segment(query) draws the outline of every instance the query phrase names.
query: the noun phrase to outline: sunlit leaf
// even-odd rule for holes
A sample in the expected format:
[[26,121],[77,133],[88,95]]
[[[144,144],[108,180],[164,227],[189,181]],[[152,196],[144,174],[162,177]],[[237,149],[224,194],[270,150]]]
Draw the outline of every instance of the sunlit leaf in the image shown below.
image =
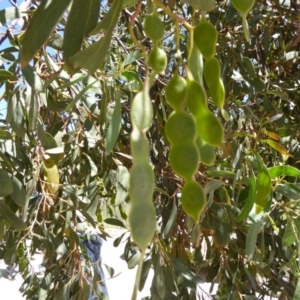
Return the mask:
[[21,219],[17,217],[15,213],[13,213],[11,209],[5,204],[3,200],[0,200],[0,214],[5,220],[9,225],[17,230],[25,230],[27,227],[26,223],[24,223]]
[[9,174],[3,170],[0,169],[0,197],[5,197],[7,195],[11,194],[13,192],[13,188],[11,180]]
[[54,29],[57,23],[64,12],[72,0],[62,0],[58,1],[52,0],[44,0],[38,7],[33,17],[30,21],[28,28],[25,32],[22,44],[21,57],[21,66],[25,68],[36,53],[43,45]]
[[44,90],[44,84],[42,80],[41,79],[30,65],[28,65],[22,69],[22,72],[24,77],[33,90],[37,92],[43,92]]
[[121,103],[120,96],[119,92],[116,92],[115,103],[115,105],[110,124],[109,125],[105,140],[106,150],[106,155],[109,155],[113,149],[118,138],[121,127]]
[[294,167],[288,165],[285,165],[281,166],[275,166],[268,169],[270,176],[272,179],[277,177],[288,176],[296,177],[300,177],[300,170]]
[[251,224],[247,234],[246,241],[246,251],[249,262],[250,261],[254,258],[254,254],[256,245],[257,238],[260,228],[261,230],[262,222],[260,221],[252,224]]
[[84,38],[93,30],[97,23],[100,7],[100,0],[86,0],[88,1],[74,0],[72,5],[67,22],[64,35],[63,50],[65,62],[71,67],[72,67],[68,59],[73,56],[77,52],[81,49],[81,46]]
[[118,1],[115,1],[109,12],[104,18],[96,27],[91,34],[97,33],[101,30],[105,30],[106,32],[104,36],[87,48],[77,53],[70,58],[70,62],[74,65],[75,68],[79,68],[79,67],[88,69],[90,73],[94,73],[98,68],[100,68],[107,54],[108,50],[110,46],[112,32],[118,19],[119,14],[122,8],[122,0]]
[[268,140],[261,140],[261,141],[266,143],[268,144],[277,151],[283,155],[290,156],[289,152],[280,144],[272,140],[266,139]]

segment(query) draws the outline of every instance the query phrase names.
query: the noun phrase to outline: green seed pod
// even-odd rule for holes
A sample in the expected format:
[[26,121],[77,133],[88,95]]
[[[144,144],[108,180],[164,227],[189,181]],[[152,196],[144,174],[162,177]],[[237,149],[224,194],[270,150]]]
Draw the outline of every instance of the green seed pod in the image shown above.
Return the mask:
[[193,141],[195,137],[196,131],[196,126],[193,118],[187,113],[183,111],[176,111],[178,112],[173,112],[169,117],[166,124],[165,131],[168,138],[171,143],[175,145],[178,144],[182,144],[183,141]]
[[202,54],[205,59],[207,59],[215,55],[215,48],[218,37],[218,33],[214,26],[210,23],[204,18],[202,18],[202,19],[199,24],[198,24],[194,30],[194,42]]
[[206,200],[204,192],[200,184],[192,180],[193,181],[187,181],[184,186],[181,192],[182,192],[181,201],[181,205],[185,213],[192,217],[196,223],[199,221],[201,213],[205,208]]
[[133,100],[133,101],[131,109],[131,120],[134,126],[142,132],[146,130],[150,127],[153,120],[153,109],[150,97],[149,96],[148,92],[144,91],[140,91],[142,92],[137,93]]
[[188,62],[188,68],[190,71],[195,81],[201,85],[202,87],[203,85],[203,57],[197,46],[194,46],[190,51]]
[[231,0],[232,3],[236,10],[242,14],[244,16],[248,14],[253,7],[255,2],[255,0]]
[[164,25],[163,23],[156,13],[152,13],[154,14],[147,15],[144,22],[144,30],[146,34],[152,41],[157,42],[158,42],[163,39],[164,35]]
[[225,98],[225,91],[223,83],[224,82],[220,79],[219,79],[216,84],[216,85],[210,88],[210,94],[213,101],[215,105],[222,109],[224,104]]
[[[155,232],[156,226],[156,215],[155,208],[152,202],[147,202],[143,201],[143,202],[132,203],[129,214],[129,223],[131,230],[131,234],[134,241],[140,248],[141,250],[145,250],[149,244],[152,240]],[[140,180],[139,182],[136,184],[139,184]]]
[[186,103],[189,110],[194,116],[200,115],[204,113],[208,110],[207,105],[207,101],[206,94],[203,88],[196,81],[188,79],[187,84],[187,94]]
[[158,73],[163,74],[167,66],[167,56],[166,52],[162,49],[156,46],[150,51],[148,58],[148,61],[149,65],[154,71]]
[[196,143],[200,155],[200,159],[203,164],[209,166],[213,165],[215,161],[215,151],[214,147],[206,143],[202,138],[198,137],[197,136]]
[[140,202],[142,203],[147,201],[152,202],[152,197],[154,186],[154,176],[152,168],[150,164],[146,161],[147,162],[136,162],[134,163],[130,173],[130,186],[129,191],[130,197],[132,202]]
[[220,64],[217,58],[213,57],[212,57],[208,59],[207,59],[204,66],[203,75],[206,82],[209,88],[211,88],[215,86],[218,82],[220,78],[221,74],[221,69]]
[[212,57],[205,61],[204,69],[203,74],[208,87],[209,87],[210,94],[215,105],[222,109],[224,104],[225,98],[225,91],[223,83],[221,79],[220,78],[221,72],[221,68],[218,59],[214,57]]
[[197,148],[194,142],[189,142],[184,144],[183,140],[181,145],[173,145],[171,148],[169,155],[170,164],[175,173],[187,180],[192,179],[193,175],[197,171],[199,163],[199,153]]
[[148,162],[149,152],[149,143],[147,137],[137,129],[134,127],[130,137],[131,143],[131,152],[135,162],[141,161],[144,162]]
[[222,147],[223,143],[224,135],[223,127],[218,119],[211,111],[207,110],[205,114],[204,112],[203,114],[196,117],[196,126],[198,135],[206,142],[211,145],[214,146],[218,147]]
[[177,74],[179,73],[175,73],[169,82],[166,88],[166,98],[169,104],[172,106],[174,110],[178,110],[182,109],[182,107],[185,101],[187,92],[187,85],[186,80],[182,77]]

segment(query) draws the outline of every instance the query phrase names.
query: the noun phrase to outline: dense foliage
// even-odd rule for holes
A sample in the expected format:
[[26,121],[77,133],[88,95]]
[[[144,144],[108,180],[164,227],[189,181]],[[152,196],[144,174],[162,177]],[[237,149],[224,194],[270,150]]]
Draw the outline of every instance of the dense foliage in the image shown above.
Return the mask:
[[[298,1],[276,0],[147,0],[117,0],[113,1],[95,0],[43,0],[25,2],[0,11],[0,22],[8,28],[1,38],[2,47],[0,76],[3,93],[1,101],[6,101],[7,107],[0,121],[0,256],[8,264],[17,263],[25,280],[21,289],[28,299],[68,299],[71,290],[72,299],[87,299],[90,290],[101,278],[82,267],[83,240],[88,234],[85,227],[96,227],[106,237],[105,224],[122,226],[130,230],[125,256],[130,266],[139,265],[133,298],[138,288],[142,289],[150,268],[155,270],[150,299],[202,299],[197,284],[207,282],[218,285],[216,299],[264,299],[266,294],[284,299],[300,299],[300,244],[299,169],[300,153],[298,140],[300,108],[300,34]],[[45,272],[42,284],[29,265],[28,257],[41,248],[45,249]],[[118,245],[124,236],[114,242]]]

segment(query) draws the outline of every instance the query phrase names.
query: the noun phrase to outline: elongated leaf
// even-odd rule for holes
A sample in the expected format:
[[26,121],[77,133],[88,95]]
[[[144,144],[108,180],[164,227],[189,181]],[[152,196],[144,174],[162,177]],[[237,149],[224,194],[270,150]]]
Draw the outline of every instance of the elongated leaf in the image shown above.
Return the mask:
[[106,223],[112,225],[121,227],[126,228],[126,227],[122,221],[118,219],[112,218],[108,218],[103,221]]
[[300,300],[300,278],[298,278],[296,287],[295,292],[293,298],[293,300]]
[[231,171],[215,170],[208,170],[210,171],[206,171],[206,173],[208,176],[217,177],[229,178],[233,178],[235,177],[235,173]]
[[300,177],[300,170],[291,166],[290,166],[284,165],[286,166],[275,166],[268,169],[270,176],[272,179],[278,177],[289,176],[296,177]]
[[49,155],[45,154],[43,158],[44,175],[44,179],[46,183],[46,189],[49,193],[54,195],[58,192],[59,188],[59,182],[60,184],[59,177],[59,173],[58,168],[55,162]]
[[13,136],[9,131],[3,130],[0,129],[0,141],[1,139],[4,140],[12,139]]
[[88,90],[92,88],[96,81],[94,81],[83,88],[68,105],[65,110],[69,112],[77,102],[78,101],[86,94]]
[[266,139],[268,140],[261,140],[261,141],[266,143],[268,144],[277,151],[281,153],[283,155],[285,155],[290,156],[290,155],[286,149],[280,144],[272,140]]
[[26,101],[28,120],[28,128],[30,131],[34,131],[36,130],[38,114],[39,105],[38,104],[38,100],[35,94],[31,88],[32,87],[28,86],[26,92]]
[[270,132],[266,130],[263,132],[263,133],[267,135],[273,139],[279,141],[281,140],[281,137],[275,133],[274,132]]
[[172,210],[167,223],[164,229],[163,234],[164,232],[164,236],[167,240],[169,238],[175,224],[177,218],[178,210],[176,201],[174,199]]
[[80,0],[74,0],[70,11],[65,29],[64,36],[63,48],[64,60],[71,68],[71,64],[69,62],[69,58],[73,56],[77,52],[81,49],[81,47],[83,40],[88,34],[96,25],[98,20],[100,5],[101,0],[88,0],[84,1]]
[[297,200],[300,199],[299,191],[300,190],[295,187],[297,186],[291,186],[287,184],[278,184],[275,189],[274,191],[283,195],[288,198],[293,200]]
[[122,64],[123,68],[124,67],[141,58],[142,56],[142,55],[140,51],[134,51],[132,52],[124,58],[124,60]]
[[13,213],[9,207],[5,204],[3,200],[0,200],[0,213],[1,215],[10,226],[18,230],[25,230],[27,227],[26,223],[25,223]]
[[57,23],[72,0],[62,0],[58,1],[54,0],[43,0],[37,9],[25,32],[22,44],[21,53],[21,65],[23,69],[29,62],[40,48],[41,48],[51,34]]
[[5,197],[7,195],[11,194],[13,192],[13,188],[9,174],[3,170],[0,169],[0,197]]
[[224,184],[225,183],[219,180],[212,180],[208,182],[207,183],[204,188],[204,192],[206,195],[216,190]]
[[115,107],[112,116],[111,121],[109,125],[105,140],[106,151],[106,155],[109,155],[114,147],[120,132],[121,126],[121,110],[120,95],[117,91],[116,96],[115,103]]
[[256,193],[254,203],[255,201],[256,207],[256,213],[259,214],[265,207],[269,199],[270,195],[272,191],[272,187],[271,178],[268,171],[261,158],[258,153],[254,153],[257,161],[258,169],[258,173],[256,183]]
[[19,137],[23,138],[26,132],[26,126],[22,104],[20,99],[18,99],[16,103],[15,110],[13,111],[13,115],[12,119],[10,123],[13,130]]
[[291,245],[291,244],[295,242],[297,235],[297,229],[292,219],[290,218],[287,219],[287,224],[285,227],[284,236],[283,234],[282,241],[282,247],[284,248]]
[[89,155],[85,154],[87,153],[82,153],[86,156],[88,163],[90,167],[90,173],[91,177],[93,177],[97,175],[98,173],[98,169],[96,165]]
[[73,64],[74,68],[84,68],[88,69],[90,73],[94,73],[103,63],[107,53],[110,46],[111,39],[113,30],[115,26],[118,19],[119,14],[122,8],[123,0],[115,1],[110,10],[99,25],[95,29],[92,33],[96,33],[102,29],[106,30],[105,36],[98,41],[87,48],[81,51],[76,53],[75,55],[71,57],[69,61]]
[[2,69],[0,69],[0,82],[4,82],[8,80],[14,80],[15,78],[14,74],[13,74],[10,72],[6,70]]
[[256,187],[255,177],[252,169],[251,168],[250,179],[250,183],[248,195],[246,202],[242,210],[238,216],[234,219],[235,222],[239,222],[247,218],[253,206],[254,202]]
[[25,79],[34,91],[39,92],[43,92],[44,90],[44,84],[40,77],[37,75],[33,68],[29,65],[28,65],[22,69],[22,73]]
[[25,205],[26,201],[26,191],[23,185],[16,176],[11,176],[11,180],[13,188],[13,192],[10,195],[14,202],[18,205],[22,207]]
[[259,231],[260,230],[262,225],[262,221],[260,221],[251,224],[247,234],[246,241],[246,252],[249,261],[252,261],[254,254],[257,238]]
[[117,181],[116,187],[117,191],[116,192],[115,205],[119,205],[123,203],[128,198],[129,194],[128,195],[129,185],[129,181],[130,175],[128,169],[124,166],[120,165],[118,166]]
[[25,15],[21,12],[19,8],[15,7],[11,7],[4,9],[0,11],[0,22],[2,26],[6,24],[6,23],[15,19],[21,18],[21,17]]
[[243,57],[243,66],[245,70],[251,78],[255,77],[256,74],[255,69],[251,60],[247,57]]

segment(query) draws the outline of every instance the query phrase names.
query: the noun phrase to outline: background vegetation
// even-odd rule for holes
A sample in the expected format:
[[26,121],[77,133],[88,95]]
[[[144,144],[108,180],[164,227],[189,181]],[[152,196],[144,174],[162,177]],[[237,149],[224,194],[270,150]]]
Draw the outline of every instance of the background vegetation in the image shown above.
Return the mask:
[[[244,1],[182,0],[118,0],[113,1],[95,0],[44,0],[40,1],[25,1],[21,7],[13,4],[0,12],[0,22],[8,28],[1,36],[1,43],[8,40],[9,44],[0,54],[1,63],[0,76],[3,93],[1,101],[8,102],[0,122],[0,257],[8,264],[17,263],[24,278],[21,289],[28,299],[68,299],[71,290],[73,299],[87,299],[90,290],[101,278],[82,267],[81,258],[87,225],[98,228],[106,238],[104,223],[128,228],[132,233],[125,246],[125,257],[130,267],[140,264],[135,287],[142,289],[150,268],[154,270],[150,299],[201,299],[195,288],[201,281],[219,285],[215,299],[264,299],[265,295],[286,299],[300,299],[299,271],[300,267],[299,146],[300,52],[299,1],[271,0]],[[184,138],[176,127],[169,125],[169,132],[164,129],[173,110],[187,114],[192,136]],[[29,264],[28,256],[41,248],[45,249],[45,273],[41,283]],[[181,84],[170,84],[173,74],[181,75]],[[214,56],[217,68],[207,69]],[[189,169],[190,157],[195,157],[197,163]],[[31,240],[30,250],[25,247],[26,240]],[[197,28],[202,24],[210,29]],[[121,237],[114,242],[117,247]]]

